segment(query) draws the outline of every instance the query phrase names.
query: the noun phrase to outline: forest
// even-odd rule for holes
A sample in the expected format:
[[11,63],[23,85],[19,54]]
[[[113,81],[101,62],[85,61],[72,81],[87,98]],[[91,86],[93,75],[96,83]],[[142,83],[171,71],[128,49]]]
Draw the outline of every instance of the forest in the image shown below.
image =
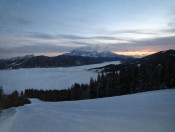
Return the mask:
[[12,107],[23,106],[24,104],[28,104],[31,103],[30,100],[25,97],[23,92],[22,91],[19,95],[19,92],[15,90],[16,91],[14,91],[10,94],[4,94],[3,88],[1,86],[0,89],[0,110],[5,109]]

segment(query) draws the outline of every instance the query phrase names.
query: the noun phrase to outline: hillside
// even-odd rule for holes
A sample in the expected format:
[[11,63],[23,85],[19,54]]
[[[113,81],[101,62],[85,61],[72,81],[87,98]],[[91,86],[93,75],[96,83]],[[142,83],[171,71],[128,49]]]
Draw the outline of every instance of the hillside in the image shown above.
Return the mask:
[[162,51],[145,57],[128,62],[120,64],[121,65],[108,65],[108,66],[91,69],[90,70],[96,71],[100,71],[110,73],[109,77],[112,74],[117,78],[115,82],[118,87],[130,88],[144,90],[154,89],[163,87],[166,88],[166,87],[170,88],[175,86],[175,50],[169,50],[165,51]]
[[171,90],[164,90],[148,92],[136,94],[108,98],[87,100],[83,101],[78,101],[56,102],[53,103],[40,101],[36,99],[32,99],[32,104],[27,105],[2,111],[0,118],[0,132],[23,132],[21,131],[30,132],[51,132],[49,131],[56,132],[95,132],[158,132],[173,132],[175,129],[174,123],[175,121],[175,90],[173,89]]

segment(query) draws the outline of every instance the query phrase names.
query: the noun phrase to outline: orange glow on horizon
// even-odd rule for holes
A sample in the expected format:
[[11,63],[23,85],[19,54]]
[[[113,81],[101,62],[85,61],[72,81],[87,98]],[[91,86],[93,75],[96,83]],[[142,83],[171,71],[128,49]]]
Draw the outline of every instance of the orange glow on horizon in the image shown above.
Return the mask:
[[114,51],[112,52],[117,54],[130,56],[141,57],[146,56],[157,52],[153,51]]

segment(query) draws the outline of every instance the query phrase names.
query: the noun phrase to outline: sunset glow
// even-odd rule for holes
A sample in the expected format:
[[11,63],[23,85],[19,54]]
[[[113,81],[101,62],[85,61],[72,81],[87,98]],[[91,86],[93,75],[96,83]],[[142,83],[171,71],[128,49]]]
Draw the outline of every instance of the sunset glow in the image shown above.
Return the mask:
[[118,51],[120,52],[116,51],[117,52],[113,51],[114,53],[124,55],[133,56],[137,57],[141,57],[155,53],[157,52],[154,51]]

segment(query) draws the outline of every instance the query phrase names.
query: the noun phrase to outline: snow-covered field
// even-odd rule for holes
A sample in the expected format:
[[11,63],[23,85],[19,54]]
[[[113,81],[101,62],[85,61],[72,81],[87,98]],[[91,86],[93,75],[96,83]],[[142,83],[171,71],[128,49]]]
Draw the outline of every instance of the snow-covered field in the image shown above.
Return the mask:
[[20,107],[8,109],[3,111],[0,116],[0,132],[175,132],[175,89],[170,90],[161,90],[122,96],[106,98],[80,101],[58,102],[43,102],[36,99],[32,99],[32,104],[27,105]]
[[113,61],[115,62],[109,62],[98,64],[89,65],[73,67],[61,68],[63,67],[55,68],[28,68],[24,69],[4,70],[0,70],[0,86],[3,86],[4,91],[7,93],[9,93],[15,90],[21,91],[28,88],[41,89],[62,89],[70,87],[70,86],[76,82],[79,83],[88,83],[90,79],[90,77],[95,78],[97,77],[97,73],[91,71],[87,71],[87,69],[104,66],[110,64],[118,64],[121,62],[117,61]]

